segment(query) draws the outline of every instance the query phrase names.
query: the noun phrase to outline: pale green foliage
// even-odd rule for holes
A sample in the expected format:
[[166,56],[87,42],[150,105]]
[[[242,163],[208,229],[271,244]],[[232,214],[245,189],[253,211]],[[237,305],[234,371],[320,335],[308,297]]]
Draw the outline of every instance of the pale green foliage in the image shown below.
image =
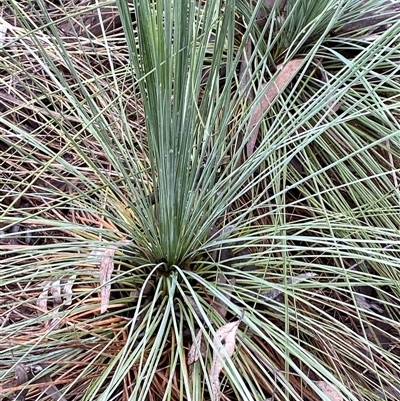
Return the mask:
[[[99,4],[64,2],[62,7],[36,2],[6,0],[1,21],[8,31],[0,52],[0,105],[5,104],[0,117],[1,184],[0,383],[11,383],[16,366],[42,364],[68,400],[206,400],[211,398],[210,369],[217,350],[223,349],[214,342],[215,333],[228,322],[240,320],[232,359],[227,357],[220,378],[222,400],[284,400],[327,399],[316,382],[330,383],[348,400],[382,400],[382,393],[392,394],[398,372],[399,270],[399,175],[400,23],[389,15],[372,26],[349,25],[362,15],[379,14],[386,1],[288,1],[286,12],[243,0],[207,1],[118,0]],[[254,153],[246,158],[246,145],[252,135],[250,120],[276,76],[276,66],[294,59],[303,59],[299,72],[264,111]],[[104,248],[116,247],[108,313],[101,315],[99,273]],[[188,367],[187,356],[199,330],[203,333],[197,362]],[[105,21],[106,14],[121,17],[122,29]],[[102,15],[96,31],[87,19]],[[248,63],[243,62],[245,47],[252,42]],[[26,399],[46,399],[32,389]]]

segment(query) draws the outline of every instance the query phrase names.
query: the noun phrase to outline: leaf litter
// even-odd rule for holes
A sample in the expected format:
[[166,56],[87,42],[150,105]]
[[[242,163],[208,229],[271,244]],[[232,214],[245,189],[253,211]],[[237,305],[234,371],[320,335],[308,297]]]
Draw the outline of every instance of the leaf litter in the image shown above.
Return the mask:
[[101,314],[107,311],[109,304],[110,297],[111,291],[111,284],[109,283],[111,279],[112,273],[114,269],[114,258],[115,252],[117,248],[113,245],[107,248],[106,248],[100,262],[100,275],[101,297]]
[[220,383],[219,376],[224,366],[225,362],[228,358],[231,358],[235,350],[236,340],[236,332],[241,320],[239,320],[234,322],[228,323],[217,330],[213,342],[213,348],[214,350],[211,368],[209,373],[209,377],[214,401],[220,401]]
[[43,282],[40,286],[42,290],[36,301],[37,307],[44,313],[49,313],[49,308],[48,304],[51,299],[53,307],[50,314],[54,316],[50,323],[51,327],[56,327],[60,320],[56,316],[60,309],[64,305],[72,305],[73,285],[76,279],[76,275],[71,275],[69,276],[61,276],[52,280]]
[[[291,278],[287,279],[287,285],[293,286],[307,280],[308,278],[315,277],[317,273],[313,273],[307,272],[308,273],[299,274],[298,276]],[[283,291],[280,289],[275,289],[271,290],[263,291],[260,293],[262,297],[268,300],[273,300],[277,298],[281,295]],[[285,282],[280,285],[285,286]]]
[[202,337],[202,331],[199,329],[196,335],[195,341],[193,343],[190,349],[189,350],[187,360],[188,365],[191,365],[199,360],[199,351],[201,355],[203,355],[204,349],[204,343]]
[[34,384],[41,388],[42,394],[44,393],[54,401],[68,401],[61,392],[60,392],[49,374],[44,374],[45,366],[39,365],[31,365],[17,364],[14,369],[15,377],[14,383],[0,388],[1,392],[8,389],[14,392],[14,399],[20,401],[24,401],[29,392],[29,388],[22,388],[19,390],[13,390],[16,387],[21,387],[26,384],[30,385]]
[[343,401],[344,399],[337,388],[330,383],[329,382],[321,381],[314,381],[314,383],[326,396],[330,401]]
[[[287,86],[297,73],[304,60],[303,58],[299,59],[294,59],[284,64],[280,64],[276,67],[278,72],[275,78],[269,85],[264,95],[259,103],[255,108],[251,117],[250,122],[249,129],[252,133],[246,147],[247,158],[253,154],[257,140],[262,117],[269,108],[273,101],[282,90]],[[264,84],[264,88],[268,85]]]
[[101,247],[96,250],[93,250],[88,257],[88,261],[99,265],[99,271],[93,271],[92,275],[99,278],[101,288],[100,292],[101,298],[101,304],[100,313],[105,313],[108,309],[111,292],[111,286],[110,282],[114,268],[114,256],[116,251],[120,245],[131,243],[133,241],[126,240],[122,240],[124,241],[119,241],[106,247]]

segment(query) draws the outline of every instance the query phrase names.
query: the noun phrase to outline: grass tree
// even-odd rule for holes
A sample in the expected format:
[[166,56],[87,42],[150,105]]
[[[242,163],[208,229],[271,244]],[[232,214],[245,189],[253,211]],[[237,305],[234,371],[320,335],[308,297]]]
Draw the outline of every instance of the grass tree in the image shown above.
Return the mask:
[[0,18],[0,153],[0,225],[0,387],[3,399],[94,400],[365,400],[398,399],[400,289],[399,285],[400,49],[396,4],[380,0],[275,1],[222,0],[196,2],[189,0],[44,1],[5,0]]

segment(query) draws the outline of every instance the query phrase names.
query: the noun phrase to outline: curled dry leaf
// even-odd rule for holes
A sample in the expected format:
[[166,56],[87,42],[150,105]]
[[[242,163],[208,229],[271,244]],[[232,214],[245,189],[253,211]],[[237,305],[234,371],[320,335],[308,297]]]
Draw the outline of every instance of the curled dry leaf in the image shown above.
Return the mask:
[[60,304],[62,303],[61,292],[61,283],[60,279],[57,279],[53,281],[51,286],[50,288],[50,292],[53,297],[53,302],[56,304]]
[[50,284],[50,282],[44,282],[43,285],[43,289],[36,302],[36,305],[41,309],[43,313],[47,312],[47,307],[48,295]]
[[[67,401],[63,394],[58,390],[57,386],[52,384],[54,382],[51,378],[49,374],[43,375],[44,366],[38,365],[34,365],[28,366],[21,364],[15,365],[15,381],[13,384],[4,386],[2,389],[6,389],[11,387],[20,386],[27,384],[33,385],[34,384],[38,384],[35,387],[39,388],[54,401]],[[15,400],[21,401],[25,401],[25,398],[29,392],[29,388],[26,388],[14,394]]]
[[317,386],[327,397],[330,401],[342,401],[344,400],[341,394],[337,388],[328,382],[322,381],[314,381],[314,382]]
[[[49,316],[56,316],[59,311],[62,304],[61,289],[61,283],[60,279],[56,279],[56,280],[44,282],[43,285],[43,289],[36,302],[37,305],[43,313]],[[60,320],[57,316],[52,319],[47,321],[46,325],[50,324],[51,327],[55,327],[59,324]],[[50,314],[48,314],[48,301],[50,298],[52,301],[52,308]]]
[[109,304],[111,289],[111,285],[106,283],[110,281],[114,267],[114,258],[115,252],[121,245],[133,243],[129,240],[123,240],[114,243],[106,247],[102,246],[93,251],[88,255],[87,262],[100,265],[99,271],[93,270],[89,273],[94,277],[99,278],[101,289],[101,314],[107,311]]
[[[29,379],[25,365],[20,364],[15,366],[15,373],[16,385],[19,386],[29,381]],[[19,401],[24,401],[28,391],[29,390],[25,389],[16,394],[15,399]]]
[[262,117],[265,112],[279,93],[289,84],[298,71],[304,60],[305,59],[294,59],[285,64],[281,64],[277,66],[277,74],[274,79],[269,85],[265,94],[258,105],[255,108],[251,117],[249,128],[252,133],[246,149],[247,153],[247,157],[249,157],[253,154],[258,135],[260,125]]
[[218,329],[214,338],[213,345],[214,350],[212,363],[209,375],[214,401],[220,401],[220,386],[219,375],[223,368],[226,359],[231,357],[235,351],[236,339],[236,334],[240,321],[228,323]]
[[113,245],[107,248],[106,248],[102,256],[100,264],[100,274],[101,296],[101,314],[107,311],[109,304],[111,289],[111,285],[105,283],[109,283],[114,267],[114,255],[117,248]]
[[202,353],[202,344],[203,346],[202,337],[202,331],[198,329],[195,340],[192,345],[188,353],[187,361],[188,365],[190,365],[196,362],[199,358],[199,352]]
[[368,310],[372,309],[377,311],[378,313],[382,314],[385,312],[384,311],[380,306],[375,303],[370,303],[365,296],[364,296],[360,294],[354,294],[354,297],[357,303],[358,307],[362,308],[363,309]]
[[[42,313],[48,313],[48,302],[51,298],[52,304],[51,315],[55,316],[50,322],[52,327],[56,327],[60,323],[60,319],[56,316],[59,311],[62,305],[71,305],[72,301],[72,294],[73,296],[72,288],[74,283],[76,279],[76,274],[71,276],[62,276],[51,281],[46,281],[41,284],[42,290],[36,302],[36,304],[40,309]],[[64,279],[68,281],[64,285],[63,283]],[[63,298],[65,299],[63,302]]]
[[73,296],[72,288],[77,276],[75,275],[73,275],[68,278],[67,282],[64,287],[65,297],[65,305],[71,305],[72,303],[72,294]]
[[39,365],[34,365],[30,367],[30,371],[34,378],[33,383],[38,384],[44,383],[40,386],[39,386],[46,395],[50,397],[54,401],[67,401],[66,399],[58,389],[56,385],[49,383],[54,383],[54,382],[49,374],[43,375],[44,366]]

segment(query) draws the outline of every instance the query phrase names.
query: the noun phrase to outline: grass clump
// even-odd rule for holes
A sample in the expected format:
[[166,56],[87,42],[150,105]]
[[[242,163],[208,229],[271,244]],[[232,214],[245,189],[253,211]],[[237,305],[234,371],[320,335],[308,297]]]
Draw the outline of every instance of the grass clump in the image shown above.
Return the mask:
[[54,2],[5,0],[0,21],[6,32],[0,48],[1,165],[1,272],[0,280],[1,352],[0,372],[2,396],[9,399],[98,400],[329,400],[327,386],[346,400],[396,399],[398,394],[399,248],[399,30],[396,7],[385,1],[294,1],[269,3],[234,0],[208,2],[144,0],[105,2],[77,1]]

